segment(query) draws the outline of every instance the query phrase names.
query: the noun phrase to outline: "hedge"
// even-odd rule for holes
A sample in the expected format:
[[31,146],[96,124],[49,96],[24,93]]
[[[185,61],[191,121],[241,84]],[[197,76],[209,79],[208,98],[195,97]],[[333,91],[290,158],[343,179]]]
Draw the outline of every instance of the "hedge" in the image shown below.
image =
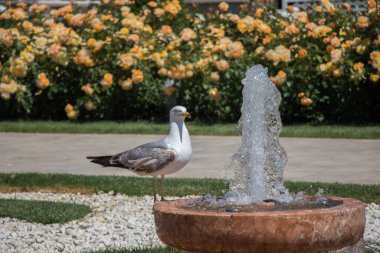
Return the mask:
[[168,108],[175,104],[185,105],[198,119],[210,122],[235,122],[240,116],[242,83],[246,69],[255,64],[262,64],[267,67],[272,80],[282,93],[283,101],[281,106],[282,116],[286,122],[380,122],[380,116],[380,34],[380,8],[374,0],[368,0],[368,10],[364,13],[352,12],[348,3],[336,7],[327,0],[314,8],[303,11],[295,11],[290,5],[286,13],[281,13],[272,7],[256,5],[242,5],[239,14],[230,13],[228,3],[221,3],[218,10],[204,15],[190,12],[183,3],[176,0],[146,1],[118,0],[105,0],[99,5],[91,5],[83,9],[72,4],[55,10],[42,5],[20,3],[14,7],[9,6],[0,16],[0,61],[1,81],[0,118],[65,119],[89,120],[100,119],[127,120],[145,119],[150,120],[165,120]]

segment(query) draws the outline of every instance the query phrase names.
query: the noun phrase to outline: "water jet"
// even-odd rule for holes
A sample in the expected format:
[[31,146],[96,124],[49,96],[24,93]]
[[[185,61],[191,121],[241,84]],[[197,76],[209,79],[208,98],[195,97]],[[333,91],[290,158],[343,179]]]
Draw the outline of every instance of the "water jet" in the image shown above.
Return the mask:
[[281,95],[275,86],[268,77],[267,69],[260,65],[256,65],[247,70],[246,75],[242,82],[244,86],[243,95],[242,115],[239,123],[242,129],[242,143],[240,148],[231,158],[228,167],[234,170],[234,177],[230,183],[230,191],[223,196],[219,197],[209,195],[199,198],[155,203],[154,214],[157,235],[163,243],[176,249],[200,253],[288,253],[306,252],[311,253],[338,249],[356,244],[363,236],[365,224],[365,204],[355,199],[332,197],[328,198],[320,194],[313,196],[306,196],[301,193],[294,194],[290,193],[283,184],[283,170],[288,160],[285,151],[279,143],[279,136],[282,126],[278,108],[281,100]]

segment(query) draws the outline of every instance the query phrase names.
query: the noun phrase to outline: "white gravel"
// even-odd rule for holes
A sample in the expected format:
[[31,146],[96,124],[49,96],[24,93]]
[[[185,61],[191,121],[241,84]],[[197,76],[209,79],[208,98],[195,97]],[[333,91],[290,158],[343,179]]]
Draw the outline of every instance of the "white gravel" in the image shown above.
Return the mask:
[[[12,253],[45,252],[82,252],[112,248],[144,248],[162,245],[155,233],[154,222],[152,212],[153,199],[149,196],[137,197],[131,197],[121,194],[114,195],[113,192],[91,195],[45,193],[16,193],[6,194],[0,193],[0,198],[12,198],[32,200],[46,200],[76,203],[89,205],[93,211],[82,219],[73,221],[63,224],[53,224],[47,225],[32,223],[10,218],[0,218],[0,252]],[[375,204],[369,204],[367,208],[365,239],[367,246],[380,251],[380,206]]]
[[374,204],[376,203],[372,203],[367,205],[366,212],[366,222],[365,233],[364,237],[366,244],[367,248],[371,249],[376,252],[380,252],[380,205]]
[[0,252],[14,253],[43,252],[79,252],[105,249],[108,248],[139,248],[156,246],[161,244],[155,233],[154,222],[152,212],[153,198],[149,196],[137,197],[131,197],[120,194],[102,194],[86,195],[43,193],[15,193],[11,194],[0,194],[0,198],[12,198],[32,200],[44,200],[68,202],[89,205],[93,211],[82,219],[73,221],[63,224],[54,224],[46,225],[34,223],[8,218],[0,218]]

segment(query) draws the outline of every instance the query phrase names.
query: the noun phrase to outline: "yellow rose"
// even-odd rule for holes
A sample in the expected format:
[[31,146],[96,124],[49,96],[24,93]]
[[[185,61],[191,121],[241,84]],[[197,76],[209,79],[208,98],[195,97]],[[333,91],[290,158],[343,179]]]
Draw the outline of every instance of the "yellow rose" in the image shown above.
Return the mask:
[[27,31],[31,31],[33,27],[33,24],[31,22],[27,21],[23,21],[22,25],[26,32]]
[[298,57],[302,59],[303,58],[307,57],[308,53],[307,50],[306,50],[302,48],[300,48],[298,52]]
[[135,62],[135,61],[132,54],[130,53],[126,53],[128,54],[121,54],[118,56],[119,62],[120,60],[119,66],[120,66],[125,69],[128,70]]
[[155,16],[160,17],[164,15],[165,11],[164,10],[160,8],[156,8],[154,11],[154,15],[157,15]]
[[334,63],[338,63],[341,58],[342,52],[340,49],[333,49],[330,54],[331,56],[331,61]]
[[252,32],[255,28],[256,27],[255,23],[255,19],[249,16],[247,16],[242,19],[239,19],[237,22],[237,26],[238,30],[242,33],[248,32]]
[[306,106],[306,107],[311,105],[313,103],[312,99],[311,99],[307,97],[302,97],[300,101],[301,105]]
[[295,11],[294,6],[295,5],[289,5],[287,6],[287,10],[289,13],[293,13]]
[[135,34],[132,34],[128,36],[128,40],[130,40],[134,43],[136,43],[134,44],[138,43],[140,38],[139,35]]
[[91,101],[87,101],[85,104],[85,108],[89,111],[91,111],[95,109],[95,106],[93,102]]
[[162,68],[158,71],[159,75],[164,76],[166,76],[168,72],[169,71],[165,68]]
[[341,73],[340,69],[336,69],[334,70],[333,71],[333,76],[336,77],[341,77],[342,75],[342,71]]
[[113,75],[110,73],[106,73],[103,78],[101,82],[101,85],[105,88],[110,88],[112,86],[113,82]]
[[153,1],[151,1],[147,3],[148,6],[152,8],[158,7],[157,6],[157,2]]
[[258,27],[258,28],[260,32],[267,34],[271,33],[271,29],[270,26],[266,25],[267,24],[263,24]]
[[103,30],[104,29],[104,25],[102,21],[96,18],[91,21],[91,25],[95,32],[99,32]]
[[65,112],[68,113],[74,110],[74,108],[71,104],[67,104],[65,107]]
[[128,78],[127,80],[123,80],[120,85],[123,90],[127,90],[128,91],[133,89],[133,84],[132,79]]
[[73,110],[67,113],[67,117],[71,120],[73,120],[77,119],[78,115],[79,114],[75,111]]
[[165,86],[164,91],[164,92],[167,96],[171,96],[176,92],[176,88],[172,86]]
[[90,67],[94,65],[94,61],[91,58],[90,52],[85,48],[82,48],[82,49],[78,51],[76,55],[73,57],[73,61],[78,64],[84,65],[88,67]]
[[286,76],[286,72],[285,72],[281,70],[278,72],[278,76],[282,78],[285,78]]
[[353,67],[354,70],[358,72],[362,72],[364,67],[364,64],[361,62],[357,62],[359,63],[355,63]]
[[348,11],[351,11],[351,5],[348,3],[342,3],[342,5],[344,8],[345,9]]
[[305,96],[305,93],[303,92],[301,92],[296,95],[298,96],[296,97],[301,98]]
[[361,28],[365,28],[369,26],[369,21],[368,17],[363,16],[359,16],[357,21],[357,25]]
[[228,43],[226,46],[226,51],[224,52],[227,57],[236,59],[241,58],[244,54],[245,52],[243,44],[239,41],[235,41],[237,42]]
[[37,87],[42,90],[47,88],[49,86],[50,82],[48,78],[47,78],[45,73],[40,73],[39,75],[38,73],[37,80]]
[[263,38],[263,44],[269,44],[271,41],[272,40],[268,37],[264,37],[266,38]]
[[20,57],[28,63],[32,63],[33,62],[35,58],[33,54],[30,52],[26,50],[24,50],[20,53]]
[[185,74],[187,78],[191,78],[193,75],[194,74],[193,71],[189,70],[188,71],[187,70]]
[[337,47],[341,46],[340,45],[340,39],[336,37],[333,37],[330,42],[332,46]]
[[18,89],[18,87],[17,83],[13,80],[10,80],[12,81],[8,84],[4,84],[4,83],[0,85],[0,92],[4,93],[3,92],[7,93],[12,94],[16,93]]
[[221,96],[217,88],[211,88],[208,92],[209,95],[213,100],[218,101],[221,99]]
[[90,38],[89,40],[88,38],[87,45],[89,47],[95,47],[97,43],[97,42],[94,38]]
[[93,90],[91,86],[93,86],[89,83],[81,87],[81,90],[87,94],[85,95],[92,95],[94,91]]
[[229,63],[225,60],[222,60],[215,62],[215,65],[218,70],[222,72],[227,70],[228,68],[229,70]]
[[26,76],[28,71],[28,67],[27,63],[24,59],[20,58],[16,58],[15,60],[11,60],[10,72],[15,76],[18,77],[22,78]]
[[210,80],[211,82],[215,82],[219,81],[220,77],[218,73],[216,72],[212,72],[210,75]]
[[257,47],[255,51],[255,53],[258,55],[262,55],[260,54],[264,53],[265,49],[265,47],[261,46],[259,47]]
[[173,31],[171,27],[167,25],[163,25],[161,28],[162,33],[166,35],[169,34],[173,33]]
[[132,72],[132,81],[135,85],[136,84],[143,82],[144,79],[143,72],[139,70],[135,69],[133,69]]
[[358,47],[357,45],[356,52],[359,54],[364,54],[364,53],[366,50],[366,46],[364,45],[359,45]]
[[2,95],[1,96],[3,100],[9,100],[11,96],[10,95],[9,93],[4,92],[0,94]]
[[291,61],[291,51],[287,48],[282,45],[280,45],[276,47],[275,50],[271,49],[272,50],[267,51],[265,55],[268,60],[273,61],[273,63],[275,66],[279,64],[281,61],[286,63]]
[[287,77],[286,72],[285,72],[281,70],[280,70],[275,77],[270,77],[271,81],[276,85],[280,85],[284,83],[285,82]]
[[262,17],[263,11],[263,9],[262,8],[258,8],[255,13],[257,17],[260,17],[258,18]]
[[379,79],[380,78],[379,75],[375,74],[371,74],[370,77],[370,81],[376,83]]
[[181,32],[180,35],[182,40],[187,41],[189,41],[195,38],[196,38],[196,34],[195,33],[192,29],[188,28],[184,28]]
[[377,5],[375,0],[368,0],[367,2],[369,10],[370,9],[376,8],[376,4]]
[[232,21],[234,23],[239,23],[237,22],[241,19],[240,18],[238,15],[234,14],[230,16],[230,21]]
[[229,8],[229,4],[225,2],[221,2],[218,7],[219,7],[219,9],[226,12],[226,10],[227,12]]
[[166,3],[163,8],[164,8],[165,11],[175,16],[175,14],[176,16],[181,9],[182,9],[179,1],[177,0],[172,0],[170,1],[166,1]]
[[374,51],[370,53],[371,64],[373,68],[374,68],[380,71],[380,51]]

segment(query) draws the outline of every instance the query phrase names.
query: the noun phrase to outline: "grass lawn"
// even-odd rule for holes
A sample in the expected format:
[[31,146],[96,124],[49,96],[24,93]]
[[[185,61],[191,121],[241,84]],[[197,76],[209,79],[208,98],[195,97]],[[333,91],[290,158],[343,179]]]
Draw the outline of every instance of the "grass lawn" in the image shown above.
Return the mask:
[[[65,121],[2,121],[0,124],[0,132],[17,132],[40,133],[90,133],[113,134],[166,134],[168,131],[168,123],[136,122],[112,122],[108,121],[96,122],[76,123]],[[329,125],[328,125],[292,125],[284,126],[281,137],[304,137],[327,138],[341,138],[364,139],[380,139],[380,125],[366,126]],[[239,135],[236,124],[212,124],[212,125],[191,121],[187,123],[191,135],[216,135],[220,136],[235,135]]]
[[81,205],[77,204],[48,201],[38,201],[10,199],[0,199],[0,217],[8,217],[15,218],[31,222],[41,223],[45,224],[58,223],[65,223],[72,220],[79,219],[91,212],[91,208],[85,205]]
[[[123,193],[132,196],[151,195],[151,179],[139,177],[105,176],[92,176],[59,174],[43,174],[33,173],[11,174],[0,173],[0,191],[29,191],[44,190],[62,192],[78,192],[89,193],[102,191],[105,192],[114,191],[114,193]],[[288,182],[284,183],[292,193],[302,191],[308,194],[315,194],[319,188],[324,189],[324,194],[345,197],[351,197],[359,199],[367,203],[375,202],[380,204],[380,185],[365,185],[351,184],[329,183]],[[165,180],[165,195],[170,196],[201,195],[209,194],[220,195],[227,191],[229,185],[226,181],[219,179],[185,179],[169,178]]]

